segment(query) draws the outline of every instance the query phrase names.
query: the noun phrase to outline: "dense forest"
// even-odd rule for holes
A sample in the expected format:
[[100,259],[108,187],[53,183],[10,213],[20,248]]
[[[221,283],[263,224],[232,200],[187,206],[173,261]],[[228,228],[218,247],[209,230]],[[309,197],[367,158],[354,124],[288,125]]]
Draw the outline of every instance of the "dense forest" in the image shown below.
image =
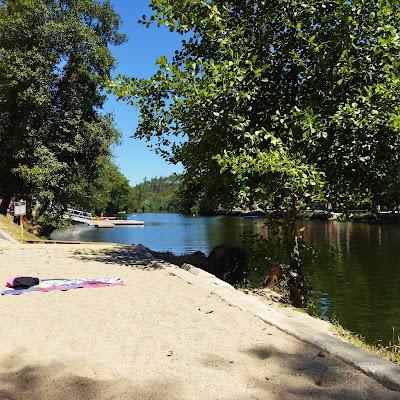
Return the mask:
[[158,177],[147,180],[145,177],[145,181],[137,185],[132,188],[132,210],[146,212],[169,211],[180,211],[179,195],[180,177],[177,175],[173,175],[166,177]]
[[87,204],[86,209],[98,215],[103,214],[116,214],[120,212],[158,212],[162,211],[167,212],[196,212],[193,207],[194,201],[186,197],[181,184],[182,179],[180,175],[173,175],[165,177],[156,177],[149,179],[145,178],[144,181],[134,186],[130,186],[129,182],[125,176],[112,164],[106,164],[100,176],[91,187],[90,200]]
[[119,212],[170,212],[197,213],[204,210],[199,209],[196,196],[188,194],[183,188],[181,175],[174,174],[166,177],[156,177],[149,179],[145,178],[144,181],[134,186],[130,186],[129,182],[113,164],[107,164],[101,176],[96,180],[92,186],[93,193],[89,194],[92,201],[87,203],[86,209],[98,215],[103,214],[115,214]]

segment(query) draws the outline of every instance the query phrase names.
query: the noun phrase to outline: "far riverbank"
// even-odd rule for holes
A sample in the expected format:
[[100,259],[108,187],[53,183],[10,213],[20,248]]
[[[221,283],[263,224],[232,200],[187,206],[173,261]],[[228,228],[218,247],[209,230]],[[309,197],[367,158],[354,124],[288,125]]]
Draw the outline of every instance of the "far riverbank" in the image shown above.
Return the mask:
[[[389,211],[373,212],[366,210],[350,210],[345,212],[337,211],[331,211],[315,209],[308,209],[306,210],[299,210],[297,214],[297,219],[302,220],[310,220],[321,221],[336,220],[350,222],[358,222],[384,224],[389,223],[400,223],[400,211]],[[212,211],[201,214],[203,216],[229,216],[249,218],[266,218],[270,216],[274,218],[284,218],[284,213],[277,211],[270,211],[266,212],[261,210],[248,211],[238,210],[224,210]]]

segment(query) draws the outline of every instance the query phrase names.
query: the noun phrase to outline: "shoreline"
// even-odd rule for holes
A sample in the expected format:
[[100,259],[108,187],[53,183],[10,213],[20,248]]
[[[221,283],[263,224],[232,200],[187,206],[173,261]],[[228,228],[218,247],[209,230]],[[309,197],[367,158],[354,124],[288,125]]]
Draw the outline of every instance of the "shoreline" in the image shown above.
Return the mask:
[[[351,329],[348,325],[345,329],[341,324],[345,325],[340,315],[326,316],[322,311],[318,312],[314,302],[319,301],[323,301],[317,296],[311,296],[311,307],[301,308],[296,309],[320,320],[324,320],[328,321],[344,336],[361,348],[368,348],[369,351],[375,354],[379,354],[385,358],[400,365],[400,355],[397,350],[399,343],[394,339],[392,342],[392,336],[379,336],[373,339],[364,330]],[[181,268],[185,268],[185,264],[215,275],[226,282],[225,278],[221,277],[221,271],[216,270],[214,263],[218,260],[210,260],[208,255],[200,251],[196,251],[177,255],[171,252],[156,251],[148,249],[153,256],[164,261],[164,262],[176,265]],[[237,284],[233,283],[228,280],[227,283],[232,284],[239,290],[244,292],[261,296],[265,296],[266,293],[270,293],[273,299],[281,298],[283,300],[275,301],[284,307],[291,307],[287,300],[283,299],[282,293],[274,292],[274,288],[262,289],[261,285]],[[74,240],[38,240],[25,242],[31,244],[37,243],[50,244],[68,244],[88,246],[94,245],[95,246],[109,245],[116,246],[129,246],[129,243],[102,242]],[[90,227],[82,229],[95,229]]]
[[[33,363],[39,366],[35,387],[27,385],[30,391],[48,390],[50,382],[59,384],[60,374],[42,368],[58,360],[68,370],[72,364],[75,378],[87,376],[94,385],[100,379],[111,379],[110,391],[101,394],[84,391],[80,399],[110,399],[117,393],[131,393],[141,375],[133,372],[143,368],[145,376],[154,375],[160,377],[174,365],[174,382],[181,382],[179,387],[185,390],[166,394],[159,388],[155,394],[149,387],[142,390],[141,397],[117,397],[123,399],[188,398],[192,399],[233,398],[239,393],[245,398],[264,398],[269,393],[275,399],[313,399],[330,398],[333,392],[342,399],[396,399],[399,393],[389,390],[357,371],[361,370],[392,389],[397,389],[400,382],[400,368],[384,360],[356,348],[333,336],[327,337],[326,327],[330,324],[292,310],[283,312],[253,296],[241,292],[204,271],[191,267],[187,270],[154,259],[144,246],[124,246],[97,244],[86,245],[7,245],[0,246],[1,280],[15,273],[38,275],[43,279],[57,275],[67,278],[81,276],[120,276],[128,284],[122,288],[85,289],[48,293],[28,293],[21,296],[1,296],[0,307],[7,331],[0,331],[0,339],[5,345],[0,363],[0,376],[22,370]],[[20,388],[14,388],[18,394],[12,399],[56,399],[58,394],[41,394],[36,397],[22,393]],[[266,374],[269,380],[263,379],[263,385],[257,380],[249,387],[245,376],[250,371],[255,376]],[[4,359],[21,347],[26,347],[19,360],[11,364]],[[205,364],[197,364],[198,356],[208,357],[211,353],[214,358]],[[60,386],[69,393],[71,389],[70,381],[63,380]],[[301,360],[303,370],[292,369],[292,363]],[[234,387],[224,378],[227,366]],[[295,337],[293,327],[304,336],[300,342]],[[313,341],[322,335],[323,350]],[[349,360],[334,351],[341,350],[346,349]],[[134,350],[135,358],[126,358],[128,349]],[[31,330],[32,335],[26,336],[22,323]],[[23,321],[14,317],[22,312],[25,316]],[[256,353],[242,352],[252,347]],[[136,334],[128,328],[133,324]],[[362,355],[358,362],[354,354]],[[5,390],[0,378],[0,390]],[[332,342],[337,348],[332,352]],[[108,348],[105,354],[100,348]],[[277,324],[291,324],[285,327]]]
[[[363,211],[363,210],[343,212],[333,212],[315,209],[316,210],[299,210],[296,219],[299,220],[324,221],[326,222],[331,221],[345,222],[366,223],[381,224],[400,223],[400,212],[385,211],[377,213],[378,212]],[[273,216],[278,219],[283,219],[283,215],[280,211],[270,212],[266,212],[259,210],[254,211],[224,210],[219,211],[209,212],[203,214],[199,214],[199,216],[221,216],[265,219],[269,216]]]

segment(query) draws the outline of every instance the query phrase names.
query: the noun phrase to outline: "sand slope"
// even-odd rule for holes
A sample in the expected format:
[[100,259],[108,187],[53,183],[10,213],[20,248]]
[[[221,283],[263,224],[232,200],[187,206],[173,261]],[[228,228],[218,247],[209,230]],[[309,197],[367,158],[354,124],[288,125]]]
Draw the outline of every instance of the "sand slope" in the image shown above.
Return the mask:
[[72,290],[67,292],[29,293],[19,296],[0,296],[0,400],[27,399],[31,400],[120,399],[156,400],[217,399],[223,400],[314,399],[400,399],[400,394],[388,390],[375,381],[332,357],[320,354],[318,350],[291,337],[234,307],[230,307],[216,296],[186,283],[162,269],[143,268],[146,262],[126,248],[92,246],[93,250],[68,245],[37,245],[0,247],[0,284],[15,273],[43,278],[109,277],[119,276],[126,282],[127,286]]

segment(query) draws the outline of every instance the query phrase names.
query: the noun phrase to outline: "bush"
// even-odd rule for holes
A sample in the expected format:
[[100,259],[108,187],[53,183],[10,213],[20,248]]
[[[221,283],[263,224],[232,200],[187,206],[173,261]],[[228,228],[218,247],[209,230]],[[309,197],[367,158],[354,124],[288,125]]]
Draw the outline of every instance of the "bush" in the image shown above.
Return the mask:
[[245,248],[248,254],[248,258],[246,278],[246,285],[250,287],[260,287],[272,267],[282,264],[288,264],[289,258],[287,252],[278,236],[275,236],[271,238],[264,238],[262,234],[246,233],[241,238],[243,247]]
[[299,249],[301,264],[301,271],[296,271],[289,265],[290,259],[287,249],[278,234],[271,235],[268,239],[259,234],[246,233],[242,237],[242,244],[248,253],[248,262],[245,286],[252,288],[257,288],[261,286],[266,279],[273,267],[280,269],[281,273],[273,288],[283,295],[283,299],[295,305],[296,293],[301,295],[304,298],[307,305],[310,301],[309,296],[311,289],[310,279],[313,271],[322,266],[329,267],[335,256],[332,249],[328,246],[314,245],[307,245],[301,241],[299,244]]

